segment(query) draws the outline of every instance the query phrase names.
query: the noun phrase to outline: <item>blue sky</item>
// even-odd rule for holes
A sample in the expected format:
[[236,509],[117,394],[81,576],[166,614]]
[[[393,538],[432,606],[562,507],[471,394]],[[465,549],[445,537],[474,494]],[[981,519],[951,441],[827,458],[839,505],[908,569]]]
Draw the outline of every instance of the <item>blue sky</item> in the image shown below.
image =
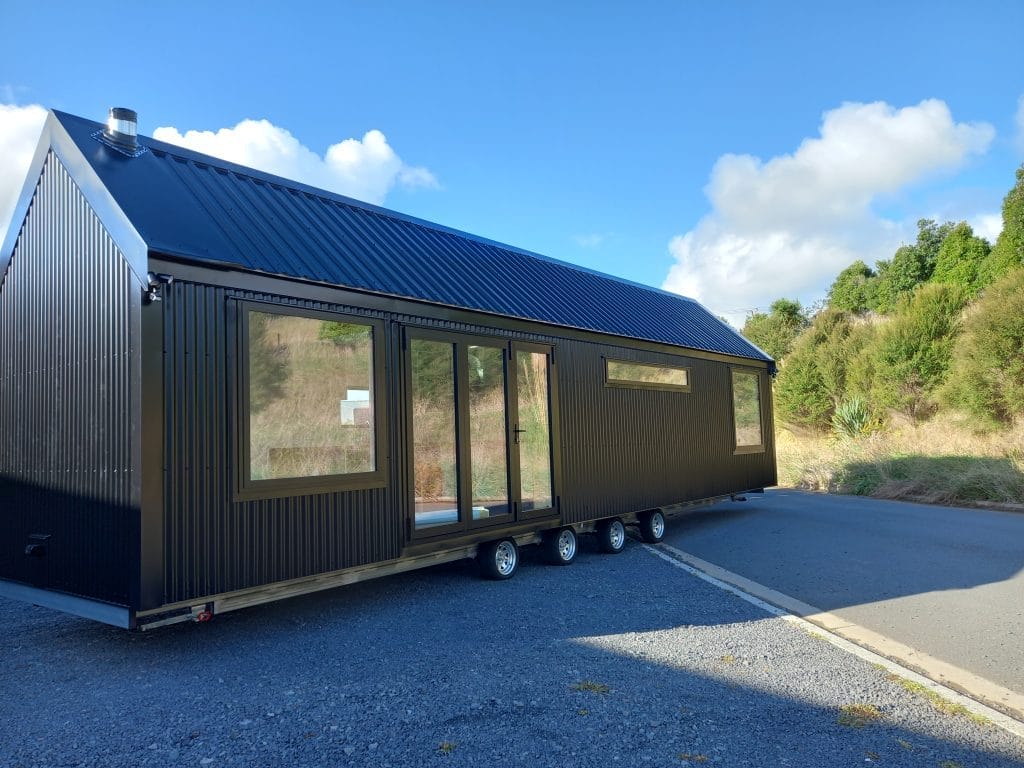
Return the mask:
[[734,320],[784,294],[809,303],[823,295],[831,278],[856,257],[872,263],[914,236],[918,217],[966,219],[994,239],[999,205],[1024,157],[1024,2],[786,3],[724,2],[306,3],[29,3],[0,0],[5,35],[0,52],[0,210],[13,178],[39,105],[102,120],[109,106],[128,106],[140,112],[140,133],[173,139],[454,227],[630,279],[687,293]]

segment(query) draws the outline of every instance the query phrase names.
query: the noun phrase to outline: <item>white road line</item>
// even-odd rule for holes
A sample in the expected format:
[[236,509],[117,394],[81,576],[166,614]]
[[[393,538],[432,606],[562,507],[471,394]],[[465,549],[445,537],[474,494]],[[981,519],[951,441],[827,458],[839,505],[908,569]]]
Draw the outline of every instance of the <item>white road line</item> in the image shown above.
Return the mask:
[[[764,586],[669,545],[663,543],[655,546],[644,544],[646,550],[671,564],[780,618],[828,641],[836,647],[920,685],[1017,736],[1024,739],[1024,722],[986,705],[983,700],[995,701],[1024,719],[1024,697],[987,680],[871,631]],[[944,682],[957,687],[956,691]]]

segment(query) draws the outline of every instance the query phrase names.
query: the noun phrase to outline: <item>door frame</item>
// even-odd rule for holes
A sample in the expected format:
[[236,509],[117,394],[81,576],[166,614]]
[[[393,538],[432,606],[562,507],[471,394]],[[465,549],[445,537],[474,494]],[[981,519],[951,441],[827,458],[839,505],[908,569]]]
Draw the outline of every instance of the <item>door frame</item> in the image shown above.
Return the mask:
[[[555,350],[554,345],[515,341],[503,337],[403,324],[400,329],[402,354],[402,405],[406,415],[404,429],[408,460],[405,472],[406,493],[404,501],[406,525],[409,540],[417,542],[445,537],[450,538],[476,533],[483,529],[512,526],[529,520],[552,517],[560,514],[561,467]],[[456,522],[417,529],[415,522],[415,456],[412,408],[412,384],[411,343],[414,339],[446,343],[452,345],[454,360],[454,388],[457,508],[460,516]],[[504,377],[506,472],[509,512],[495,518],[472,519],[472,473],[470,429],[468,350],[473,344],[502,350]],[[552,475],[552,507],[522,512],[519,483],[519,452],[513,428],[518,425],[518,373],[515,367],[515,355],[520,351],[543,353],[547,356],[549,427]]]
[[[509,436],[512,450],[510,463],[515,521],[519,522],[560,515],[561,461],[557,383],[554,345],[520,341],[510,341],[509,374],[507,378],[508,395],[510,406],[508,413],[510,423]],[[516,429],[519,425],[518,372],[516,356],[519,352],[538,353],[547,355],[548,407],[550,457],[551,463],[551,507],[522,511],[522,498],[519,453]]]

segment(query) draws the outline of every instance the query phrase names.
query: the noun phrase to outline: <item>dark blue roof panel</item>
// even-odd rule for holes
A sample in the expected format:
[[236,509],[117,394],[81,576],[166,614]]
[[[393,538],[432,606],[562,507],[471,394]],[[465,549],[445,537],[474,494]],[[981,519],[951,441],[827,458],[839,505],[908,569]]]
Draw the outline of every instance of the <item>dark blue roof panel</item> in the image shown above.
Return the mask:
[[150,151],[131,159],[93,138],[103,125],[62,113],[54,113],[153,252],[179,257],[456,307],[761,360],[770,358],[695,301],[453,230],[144,137],[139,140]]

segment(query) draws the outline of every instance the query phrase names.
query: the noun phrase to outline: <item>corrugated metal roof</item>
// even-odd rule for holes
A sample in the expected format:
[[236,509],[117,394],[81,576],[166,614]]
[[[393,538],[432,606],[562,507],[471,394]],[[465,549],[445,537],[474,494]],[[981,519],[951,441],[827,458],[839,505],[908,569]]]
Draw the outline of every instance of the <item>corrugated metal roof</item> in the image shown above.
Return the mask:
[[149,151],[133,159],[120,154],[93,138],[103,125],[55,111],[56,116],[151,249],[170,255],[270,274],[305,279],[451,306],[761,360],[770,358],[695,301],[457,231],[147,138],[139,140]]

